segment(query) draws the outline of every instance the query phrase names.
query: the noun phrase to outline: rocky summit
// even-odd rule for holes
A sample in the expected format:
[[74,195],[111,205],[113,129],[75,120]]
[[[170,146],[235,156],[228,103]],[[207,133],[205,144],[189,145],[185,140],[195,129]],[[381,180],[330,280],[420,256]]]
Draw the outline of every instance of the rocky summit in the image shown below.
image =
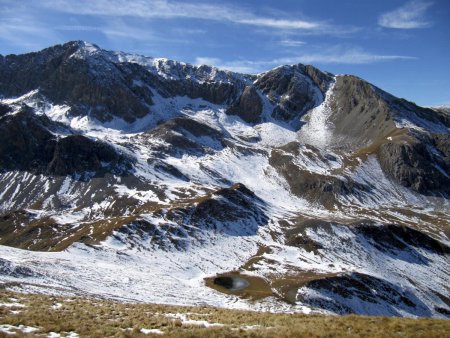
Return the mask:
[[331,74],[307,65],[285,65],[257,75],[240,74],[204,65],[198,66],[170,60],[103,50],[94,44],[76,41],[27,54],[0,56],[0,284],[4,288],[62,295],[85,295],[124,301],[195,305],[199,304],[246,309],[316,313],[450,317],[449,283],[450,279],[450,117],[448,109],[428,109],[394,96],[355,76]]

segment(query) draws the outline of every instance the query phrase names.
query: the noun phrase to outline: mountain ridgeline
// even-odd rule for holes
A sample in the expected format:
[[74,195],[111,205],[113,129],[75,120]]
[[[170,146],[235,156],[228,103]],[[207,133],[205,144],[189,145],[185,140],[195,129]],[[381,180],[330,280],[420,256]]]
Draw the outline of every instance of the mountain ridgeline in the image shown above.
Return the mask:
[[[180,96],[226,106],[225,113],[238,116],[244,121],[253,125],[273,119],[290,125],[297,130],[301,128],[300,118],[311,109],[320,104],[333,79],[332,74],[322,72],[311,66],[297,65],[280,67],[257,76],[236,74],[206,66],[199,67],[163,59],[154,61],[152,65],[135,61],[124,62],[120,54],[102,51],[95,46],[85,47],[85,43],[78,41],[52,47],[39,52],[22,55],[11,55],[0,58],[0,96],[5,97],[19,97],[35,90],[35,95],[56,104],[64,104],[70,107],[68,114],[74,116],[89,116],[101,122],[107,122],[119,118],[131,123],[152,113],[153,97],[155,92],[164,98]],[[330,105],[334,111],[329,120],[333,122],[335,137],[342,146],[353,151],[368,147],[377,155],[384,171],[399,183],[421,193],[428,194],[449,194],[450,180],[446,173],[450,172],[449,145],[448,129],[450,125],[450,118],[447,114],[419,107],[409,102],[392,96],[362,80],[352,76],[339,76],[336,80]],[[34,146],[52,148],[27,158],[27,148],[33,153],[33,147],[6,149],[1,152],[2,157],[13,157],[15,150],[25,155],[23,160],[29,163],[44,160],[33,157],[50,153],[54,149],[48,129],[57,128],[43,117],[35,118],[25,106],[18,117],[5,116],[3,138],[15,141],[6,131],[28,138],[32,139]],[[410,119],[426,130],[403,130],[397,126],[400,121]],[[28,135],[27,129],[17,130],[13,123],[24,120],[33,125],[30,129],[40,135]],[[99,159],[89,148],[72,150],[93,159]],[[70,170],[53,170],[50,165],[46,170],[49,174],[71,174]],[[273,109],[265,115],[263,100],[268,100]],[[2,169],[8,169],[8,160],[3,158]],[[3,105],[3,110],[7,111],[8,107]],[[1,142],[7,147],[9,142]]]
[[[450,313],[448,290],[450,215],[448,208],[450,193],[450,116],[445,109],[427,109],[396,97],[355,76],[329,74],[309,65],[285,65],[257,75],[240,74],[204,65],[197,66],[170,60],[102,50],[98,46],[77,40],[29,54],[0,56],[0,245],[0,282],[39,286],[51,293],[79,291],[103,297],[173,303],[172,294],[178,294],[182,304],[209,303],[215,305],[342,313],[448,317]],[[258,277],[268,294],[251,301],[232,291],[208,288],[203,279],[228,271]],[[124,277],[113,268],[102,271],[112,281],[109,289],[92,289],[98,274],[96,261],[136,266],[136,281],[147,288],[128,292]],[[31,267],[22,262],[27,250],[36,251]],[[85,270],[81,268],[85,252],[96,257]],[[148,259],[152,278],[144,274],[143,258]],[[68,256],[71,261],[55,269],[56,261]],[[170,272],[187,282],[175,283]],[[53,257],[38,251],[54,251]]]

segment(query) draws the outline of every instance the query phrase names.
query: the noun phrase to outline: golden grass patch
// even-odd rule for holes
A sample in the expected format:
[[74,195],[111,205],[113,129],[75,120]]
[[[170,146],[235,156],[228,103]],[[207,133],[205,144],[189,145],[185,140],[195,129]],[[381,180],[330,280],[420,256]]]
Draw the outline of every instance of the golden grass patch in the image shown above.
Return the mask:
[[[131,304],[90,298],[62,297],[19,293],[2,290],[0,294],[0,303],[19,304],[23,306],[0,306],[0,325],[25,326],[39,329],[32,333],[23,333],[19,330],[12,336],[0,331],[0,337],[11,337],[44,336],[50,332],[55,332],[64,335],[74,331],[82,337],[159,337],[158,331],[166,337],[316,337],[450,337],[450,321],[434,319],[416,319],[354,316],[330,316],[291,314],[280,314],[223,309],[202,306],[194,307],[187,307],[150,304]],[[223,325],[207,327],[214,322]],[[146,330],[156,330],[145,335]]]

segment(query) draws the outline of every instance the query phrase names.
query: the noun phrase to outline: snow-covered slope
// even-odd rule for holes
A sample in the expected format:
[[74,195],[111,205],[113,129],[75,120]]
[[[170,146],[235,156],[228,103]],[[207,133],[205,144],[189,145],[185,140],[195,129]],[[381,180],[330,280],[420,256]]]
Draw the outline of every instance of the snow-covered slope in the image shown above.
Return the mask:
[[[200,304],[279,311],[290,311],[448,317],[450,313],[448,293],[449,267],[449,120],[443,115],[395,98],[355,77],[330,75],[307,65],[283,66],[256,76],[221,71],[215,68],[103,50],[85,42],[72,42],[33,54],[1,57],[0,71],[0,282],[10,288],[43,292],[88,295],[126,300],[183,304]],[[207,285],[206,278],[233,273],[261,284],[250,285],[252,290],[265,287],[264,298],[249,292],[246,298],[240,293]]]

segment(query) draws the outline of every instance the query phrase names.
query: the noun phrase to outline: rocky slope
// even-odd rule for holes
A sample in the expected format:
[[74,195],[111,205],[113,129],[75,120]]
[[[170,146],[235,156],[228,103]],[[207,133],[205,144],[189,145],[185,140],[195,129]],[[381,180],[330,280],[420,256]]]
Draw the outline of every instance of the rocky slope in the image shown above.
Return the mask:
[[[0,56],[0,280],[4,287],[67,294],[88,294],[102,297],[150,302],[214,305],[283,311],[350,313],[407,316],[450,317],[449,274],[450,119],[445,111],[423,108],[393,96],[354,76],[329,74],[307,65],[282,66],[258,75],[239,74],[210,67],[108,51],[88,43],[76,41],[28,54]],[[244,290],[208,285],[210,277],[240,276]]]

